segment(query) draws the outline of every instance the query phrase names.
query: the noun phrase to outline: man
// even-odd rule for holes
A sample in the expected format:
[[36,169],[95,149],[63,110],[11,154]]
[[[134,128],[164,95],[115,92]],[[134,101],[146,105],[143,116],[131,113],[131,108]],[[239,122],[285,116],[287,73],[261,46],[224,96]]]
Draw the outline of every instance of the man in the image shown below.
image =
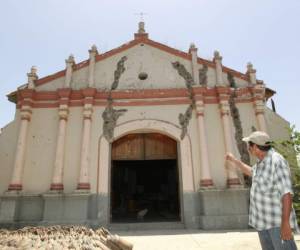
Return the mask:
[[234,157],[231,153],[227,153],[226,159],[233,167],[238,168],[247,175],[252,176],[252,184],[250,192],[249,225],[258,230],[260,242],[263,250],[298,249],[293,238],[292,229],[296,231],[298,229],[295,212],[292,206],[292,194],[293,196],[291,176],[287,161],[270,146],[270,137],[265,132],[257,131],[252,133],[247,137],[243,138],[243,141],[247,142],[249,152],[259,160],[252,168]]

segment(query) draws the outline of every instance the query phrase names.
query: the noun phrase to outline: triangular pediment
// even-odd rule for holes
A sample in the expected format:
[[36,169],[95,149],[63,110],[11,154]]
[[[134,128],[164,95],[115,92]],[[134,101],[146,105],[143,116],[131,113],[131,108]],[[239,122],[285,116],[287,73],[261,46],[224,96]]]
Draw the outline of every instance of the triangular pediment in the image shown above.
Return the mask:
[[[179,62],[185,67],[188,72],[192,74],[192,57],[191,53],[178,50],[152,40],[147,37],[141,37],[124,44],[119,47],[104,53],[96,55],[95,62],[94,83],[94,87],[98,89],[110,89],[114,80],[114,76],[118,63],[122,57],[126,57],[125,70],[120,78],[118,89],[144,89],[167,88],[185,88],[185,81],[172,66],[172,63]],[[38,91],[50,91],[65,87],[65,81],[66,69],[53,74],[36,80],[35,84]],[[70,87],[73,89],[81,89],[88,87],[89,69],[89,59],[74,65]],[[207,86],[212,87],[216,85],[216,75],[214,62],[197,57],[197,66],[199,71],[206,67],[206,82]],[[245,87],[250,83],[247,75],[228,68],[223,66],[224,83],[229,85],[227,77],[228,74],[232,75],[239,87]],[[143,80],[139,79],[140,73],[144,73],[148,76]]]

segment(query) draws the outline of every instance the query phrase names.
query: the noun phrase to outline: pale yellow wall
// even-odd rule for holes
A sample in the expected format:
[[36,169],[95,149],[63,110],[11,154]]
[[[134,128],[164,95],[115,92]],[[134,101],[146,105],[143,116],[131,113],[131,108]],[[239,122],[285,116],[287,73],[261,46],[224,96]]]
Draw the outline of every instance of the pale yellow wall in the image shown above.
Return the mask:
[[[128,57],[124,64],[126,69],[120,79],[118,89],[133,89],[154,88],[185,87],[184,80],[179,75],[173,67],[171,63],[179,60],[183,64],[184,64],[187,70],[191,73],[191,62],[177,57],[173,55],[147,45],[142,46],[139,44],[125,51],[97,63],[95,68],[96,72],[95,79],[97,88],[109,88],[114,80],[114,71],[116,70],[118,61],[124,56]],[[147,80],[140,80],[137,75],[141,72],[146,72],[148,76]]]
[[[12,176],[13,167],[14,163],[14,159],[18,136],[19,123],[19,119],[18,114],[17,114],[15,120],[14,120],[8,124],[3,128],[2,127],[2,132],[0,135],[0,194],[1,194],[6,191],[7,191],[8,186]],[[19,113],[18,110],[16,113]]]
[[39,193],[46,192],[50,187],[54,164],[57,135],[58,120],[58,116],[57,109],[33,109],[32,117],[28,129],[28,133],[27,137],[26,150],[23,180],[23,186],[24,192],[33,193]]
[[64,184],[65,192],[68,193],[73,192],[76,188],[79,180],[80,160],[81,145],[82,137],[82,127],[83,123],[82,114],[83,107],[74,107],[69,109],[70,111],[67,125],[66,138],[66,145],[65,143],[66,151],[64,165],[65,166],[64,177]]
[[[156,106],[134,107],[122,107],[129,110],[123,115],[119,118],[117,124],[122,124],[134,120],[151,119],[155,120],[159,120],[167,122],[179,127],[179,121],[178,119],[179,113],[183,113],[186,111],[187,105],[181,105],[177,106],[169,105],[165,105],[161,106]],[[99,138],[102,134],[102,125],[103,127],[102,113],[104,109],[103,107],[95,107],[92,120],[93,120],[92,126],[91,141],[91,159],[90,163],[91,183],[92,192],[96,191],[97,182],[98,154],[98,146]],[[198,136],[196,128],[197,126],[195,116],[193,112],[193,118],[190,122],[188,129],[188,134],[191,139],[191,143],[193,150],[192,154],[193,160],[195,182],[199,184],[200,178],[199,159],[198,140]],[[120,109],[121,107],[116,107],[116,109]]]
[[[114,80],[114,71],[116,70],[118,61],[124,56],[128,57],[124,64],[126,69],[119,81],[118,89],[138,89],[177,88],[184,88],[185,84],[184,80],[173,67],[171,63],[177,61],[183,64],[189,73],[192,75],[192,70],[191,61],[182,58],[145,44],[139,44],[115,55],[109,57],[104,60],[97,62],[95,66],[95,87],[99,89],[109,89]],[[73,72],[71,83],[71,87],[78,90],[88,86],[88,67],[85,67]],[[64,87],[65,76],[37,87],[37,90],[55,90]],[[216,71],[214,68],[208,67],[207,78],[207,85],[211,87],[216,85]],[[247,81],[235,77],[235,80],[238,87],[244,87],[248,85]],[[137,77],[140,72],[146,72],[149,77],[145,80],[141,80]],[[223,73],[223,80],[225,85],[228,85],[227,73]],[[202,67],[199,63],[196,67],[197,71]]]
[[53,91],[60,88],[64,88],[65,77],[64,76],[59,78],[42,85],[36,87],[36,90],[39,91]]
[[[58,119],[57,108],[51,109],[34,109],[28,131],[23,182],[24,192],[31,193],[42,193],[48,191],[50,187],[55,157],[58,123]],[[226,173],[224,167],[224,157],[225,151],[223,130],[219,108],[218,104],[207,104],[205,107],[205,114],[204,118],[207,138],[209,159],[212,177],[217,188],[224,188],[226,185]],[[80,166],[80,158],[82,134],[82,107],[71,107],[66,128],[66,136],[64,168],[64,184],[66,193],[70,193],[75,190],[78,182]],[[178,115],[185,112],[188,105],[161,105],[163,106],[125,107],[115,107],[116,109],[127,108],[128,110],[124,115],[120,117],[117,123],[119,125],[134,120],[152,119],[171,123],[175,126],[180,127],[178,119]],[[11,176],[18,131],[19,118],[16,114],[16,120],[4,128],[0,138],[0,156],[1,164],[0,187],[0,192],[4,192],[7,188]],[[105,107],[94,107],[91,130],[90,159],[90,172],[91,190],[94,194],[97,189],[97,180],[99,145],[99,139],[102,134],[102,128],[103,124],[102,115]],[[188,134],[192,147],[192,162],[195,184],[198,189],[201,176],[201,163],[199,144],[199,138],[196,115],[194,111],[188,127]],[[272,138],[288,138],[288,134],[282,129],[289,124],[278,115],[267,109],[266,112],[266,118],[270,134]],[[257,127],[257,123],[254,112],[253,103],[247,104],[237,104],[240,114],[244,136],[248,135],[252,131],[251,126]],[[232,137],[234,145],[234,155],[239,156],[234,135],[235,131],[231,120],[232,126]]]
[[215,186],[219,188],[224,188],[226,185],[226,174],[224,166],[225,145],[224,142],[223,130],[219,108],[219,106],[215,104],[205,105],[205,124],[207,133],[208,153],[212,176]]
[[99,147],[99,139],[102,133],[103,122],[102,115],[103,112],[105,107],[94,107],[94,109],[92,117],[91,138],[90,151],[90,177],[91,191],[92,193],[96,193],[97,187],[98,167]]
[[239,103],[236,105],[239,111],[241,121],[243,130],[243,134],[244,136],[248,136],[252,131],[252,126],[254,126],[257,130],[258,128],[257,122],[254,110],[254,107],[252,103]]
[[214,68],[208,67],[207,76],[207,86],[210,87],[214,87],[216,84],[216,72]]
[[72,75],[71,88],[77,90],[82,89],[88,87],[88,67],[85,67],[79,70],[74,71]]
[[288,130],[290,123],[283,118],[278,114],[274,112],[270,109],[267,106],[265,109],[265,117],[268,129],[268,132],[272,140],[288,140],[290,137]]
[[[239,88],[248,86],[249,84],[248,82],[244,80],[234,76],[234,80],[236,84],[237,87]],[[225,84],[225,85],[229,86],[230,84],[229,85],[228,74],[224,72],[223,71],[222,77],[223,75],[223,80]],[[214,83],[213,85],[215,85]]]
[[[118,61],[124,56],[128,58],[124,65],[126,69],[120,79],[118,89],[168,88],[185,88],[185,83],[183,79],[173,67],[171,63],[177,61],[183,64],[190,73],[192,73],[191,66],[191,61],[180,58],[168,53],[147,45],[142,46],[139,44],[123,52],[119,53],[104,60],[97,62],[95,66],[95,87],[99,89],[109,89],[114,79],[114,71],[116,70]],[[88,83],[88,66],[73,72],[71,83],[72,88],[77,89],[85,88]],[[64,77],[63,77],[37,87],[37,90],[55,90],[64,87]],[[148,78],[142,81],[138,77],[139,72],[145,72],[148,74]]]
[[249,84],[250,83],[240,78],[236,77],[234,77],[237,87],[241,88],[242,87],[247,87]]

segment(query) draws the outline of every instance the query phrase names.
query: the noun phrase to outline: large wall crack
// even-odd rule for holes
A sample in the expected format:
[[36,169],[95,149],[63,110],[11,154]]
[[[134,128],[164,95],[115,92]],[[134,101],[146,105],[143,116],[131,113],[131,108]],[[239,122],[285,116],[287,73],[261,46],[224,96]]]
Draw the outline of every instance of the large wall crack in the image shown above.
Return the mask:
[[108,142],[112,142],[113,140],[114,134],[114,130],[116,126],[118,118],[122,115],[128,110],[126,109],[120,109],[118,110],[113,108],[113,101],[111,93],[113,89],[114,90],[117,89],[121,75],[125,72],[125,62],[127,58],[128,57],[124,56],[118,61],[117,65],[117,69],[114,72],[114,80],[109,91],[107,101],[107,105],[103,113],[102,112],[103,124],[103,134],[105,138],[106,138]]
[[192,112],[195,107],[195,101],[193,93],[192,86],[195,84],[193,79],[191,75],[186,69],[184,65],[177,61],[172,63],[173,67],[177,70],[178,73],[185,81],[186,86],[188,91],[188,95],[191,102],[191,103],[186,110],[184,114],[180,113],[178,119],[179,119],[179,123],[181,127],[181,139],[183,139],[187,133],[187,128],[192,117]]
[[[241,159],[243,162],[249,165],[250,163],[250,157],[248,152],[247,145],[246,143],[242,141],[243,135],[242,122],[241,124],[240,114],[235,102],[235,98],[237,97],[236,90],[236,84],[234,78],[231,74],[228,74],[228,79],[230,86],[230,87],[234,88],[234,90],[231,94],[229,99],[229,103],[231,115],[235,129],[235,139],[239,153],[240,153]],[[246,179],[246,185],[249,179]]]

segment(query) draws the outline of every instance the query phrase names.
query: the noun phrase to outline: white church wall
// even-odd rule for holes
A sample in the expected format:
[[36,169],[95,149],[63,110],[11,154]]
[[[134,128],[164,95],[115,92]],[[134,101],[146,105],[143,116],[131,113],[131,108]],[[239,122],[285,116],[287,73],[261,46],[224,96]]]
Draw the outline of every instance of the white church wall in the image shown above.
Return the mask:
[[24,162],[23,185],[24,192],[31,193],[40,193],[48,191],[50,187],[53,170],[55,155],[58,119],[57,109],[49,109],[44,108],[42,109],[33,109],[32,116],[28,129],[25,155]]

